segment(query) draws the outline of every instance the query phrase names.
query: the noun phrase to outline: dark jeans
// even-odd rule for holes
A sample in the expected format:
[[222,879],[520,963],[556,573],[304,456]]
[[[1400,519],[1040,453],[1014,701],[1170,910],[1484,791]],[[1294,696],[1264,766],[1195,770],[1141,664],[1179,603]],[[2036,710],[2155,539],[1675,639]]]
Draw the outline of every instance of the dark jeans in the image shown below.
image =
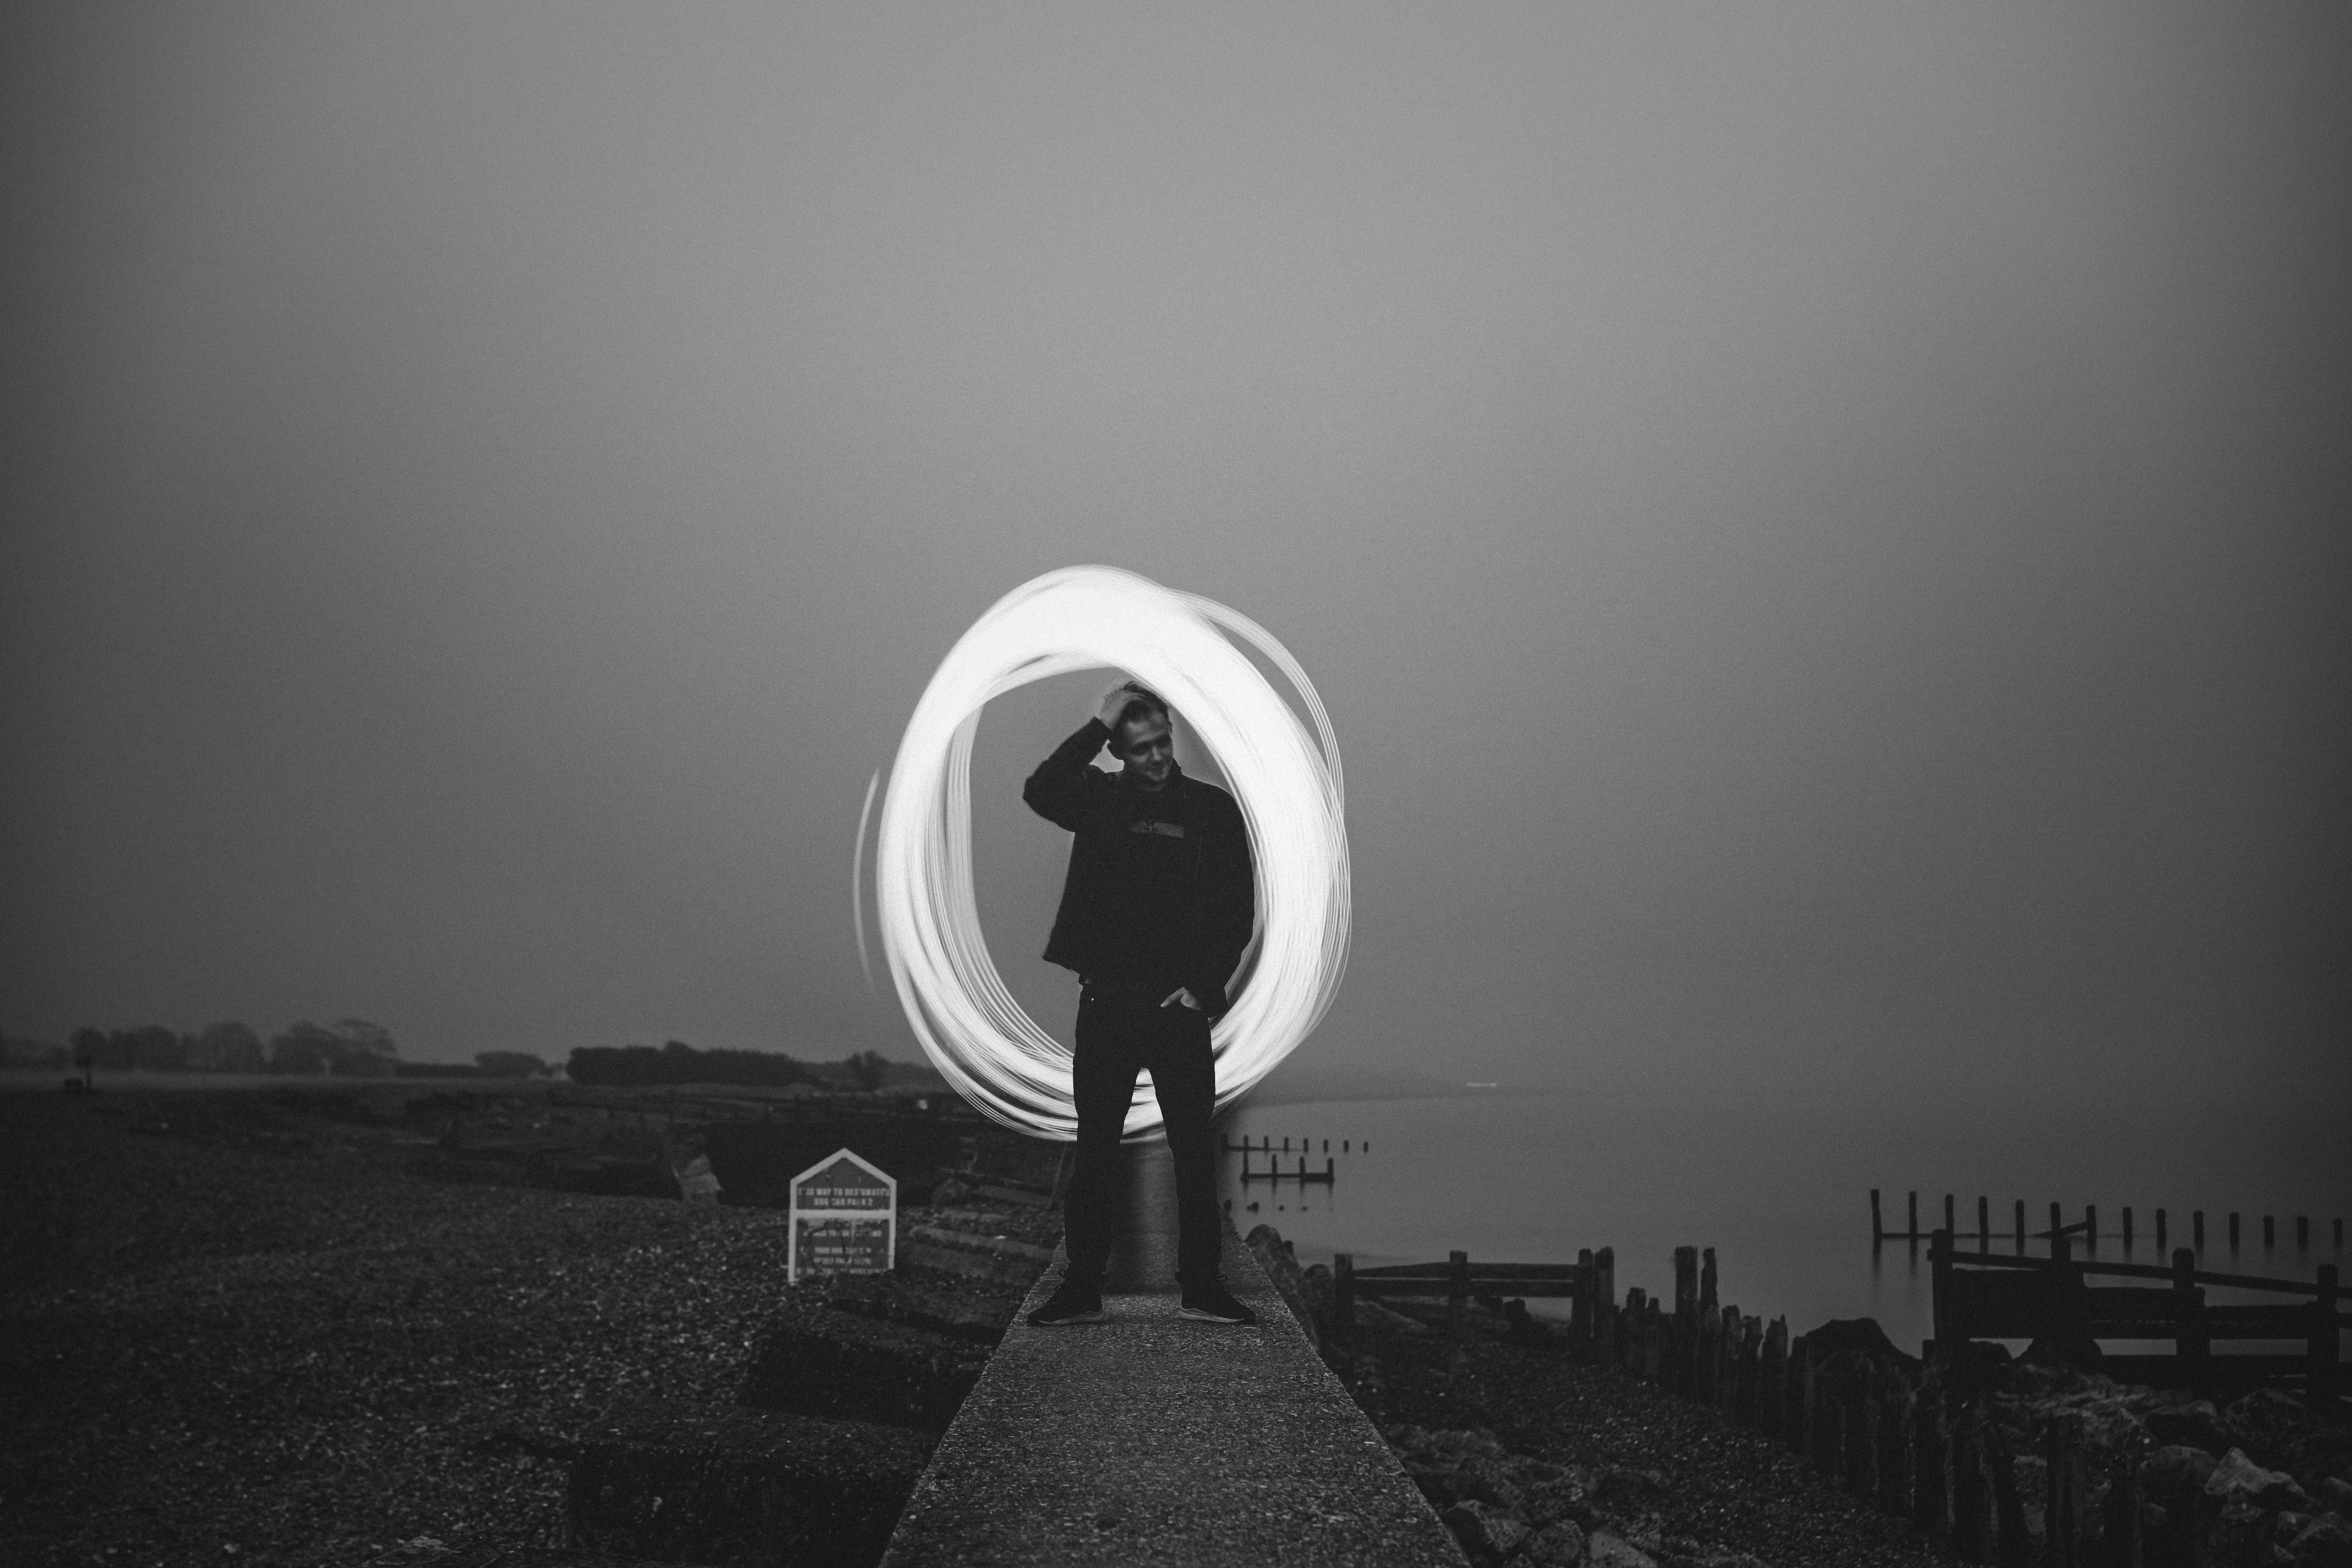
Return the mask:
[[1214,1066],[1207,1016],[1177,1004],[1155,1008],[1149,998],[1130,998],[1089,985],[1083,990],[1076,1030],[1075,1097],[1078,1127],[1073,1179],[1065,1198],[1069,1280],[1099,1285],[1105,1271],[1120,1195],[1122,1131],[1139,1073],[1149,1070],[1163,1118],[1173,1163],[1179,1216],[1178,1280],[1187,1289],[1217,1282],[1223,1224],[1216,1207],[1214,1154],[1210,1142],[1210,1120],[1214,1105]]

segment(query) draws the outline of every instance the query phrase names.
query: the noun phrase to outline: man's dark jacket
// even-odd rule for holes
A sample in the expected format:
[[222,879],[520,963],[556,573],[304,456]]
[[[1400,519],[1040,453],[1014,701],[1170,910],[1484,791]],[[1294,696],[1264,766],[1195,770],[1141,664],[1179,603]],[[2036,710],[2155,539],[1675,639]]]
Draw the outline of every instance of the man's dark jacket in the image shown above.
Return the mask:
[[[1244,817],[1231,794],[1189,777],[1174,767],[1160,792],[1144,792],[1128,773],[1108,773],[1090,765],[1111,734],[1100,720],[1093,720],[1060,745],[1025,781],[1023,798],[1034,812],[1075,834],[1060,906],[1044,958],[1089,977],[1107,975],[1139,981],[1168,978],[1188,989],[1210,1016],[1221,1016],[1231,1005],[1224,990],[1254,931],[1255,913],[1254,875]],[[1183,828],[1185,907],[1175,922],[1174,952],[1159,954],[1151,974],[1126,973],[1106,928],[1118,915],[1109,884],[1123,839],[1142,815],[1179,820]]]

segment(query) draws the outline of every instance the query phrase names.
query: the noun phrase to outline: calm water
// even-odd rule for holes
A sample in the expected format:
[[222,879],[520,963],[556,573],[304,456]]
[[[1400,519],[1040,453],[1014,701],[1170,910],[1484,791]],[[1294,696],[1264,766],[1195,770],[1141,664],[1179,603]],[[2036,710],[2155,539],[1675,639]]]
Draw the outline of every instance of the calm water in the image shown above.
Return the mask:
[[[1943,1193],[1956,1194],[1962,1225],[1972,1227],[1978,1194],[1992,1199],[1996,1235],[2008,1230],[2014,1198],[2027,1201],[2029,1229],[2046,1228],[2049,1202],[2063,1202],[2069,1224],[2095,1203],[2104,1232],[2118,1230],[2122,1205],[2136,1209],[2135,1262],[2161,1262],[2151,1238],[2155,1208],[2170,1210],[2170,1247],[2188,1245],[2189,1211],[2207,1211],[2205,1268],[2307,1279],[2322,1262],[2352,1263],[2332,1245],[2331,1220],[2352,1217],[2352,1140],[2338,1118],[2270,1111],[2231,1131],[2206,1110],[2172,1118],[2044,1112],[1867,1115],[1811,1107],[1769,1112],[1562,1095],[1241,1106],[1224,1120],[1225,1137],[1292,1139],[1291,1170],[1305,1140],[1319,1172],[1328,1138],[1338,1175],[1332,1186],[1239,1182],[1240,1156],[1222,1161],[1239,1227],[1271,1222],[1309,1263],[1351,1250],[1360,1265],[1442,1259],[1453,1248],[1498,1262],[1574,1262],[1579,1247],[1615,1247],[1618,1287],[1672,1293],[1672,1251],[1678,1244],[1717,1248],[1724,1300],[1766,1319],[1785,1314],[1794,1333],[1833,1317],[1874,1316],[1898,1344],[1915,1347],[1933,1331],[1924,1246],[1871,1245],[1868,1189],[1882,1188],[1888,1225],[1902,1227],[1906,1191],[1919,1190],[1923,1227],[1939,1223]],[[2244,1215],[2244,1238],[2233,1258],[2224,1229],[2231,1208]],[[2310,1250],[2297,1254],[2292,1218],[2301,1213],[2313,1220]],[[2266,1253],[2259,1224],[2264,1212],[2279,1216],[2279,1244]],[[2119,1237],[2098,1246],[2100,1259],[2126,1258]]]

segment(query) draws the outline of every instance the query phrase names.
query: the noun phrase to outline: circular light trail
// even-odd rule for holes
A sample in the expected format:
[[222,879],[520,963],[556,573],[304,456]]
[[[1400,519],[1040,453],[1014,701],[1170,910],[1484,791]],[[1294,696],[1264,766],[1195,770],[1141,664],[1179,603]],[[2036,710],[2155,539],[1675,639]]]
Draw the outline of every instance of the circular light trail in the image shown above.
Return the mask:
[[[1222,768],[1246,821],[1255,873],[1257,932],[1233,983],[1234,1006],[1212,1026],[1220,1108],[1244,1092],[1310,1034],[1337,992],[1349,942],[1349,884],[1340,759],[1328,716],[1300,666],[1271,634],[1230,608],[1116,569],[1083,565],[1045,574],[1006,595],[964,634],[930,680],[903,735],[881,809],[874,868],[878,924],[892,978],[907,1017],[934,1065],[982,1113],[1014,1130],[1063,1141],[1076,1136],[1070,1054],[1015,1003],[990,958],[978,922],[971,859],[970,758],[981,709],[990,700],[1036,680],[1096,667],[1122,668],[1163,696]],[[1156,1131],[1162,1121],[1150,1085],[1140,1080],[1125,1125],[1129,1139]],[[1284,676],[1312,720],[1311,732],[1237,644],[1247,645]]]

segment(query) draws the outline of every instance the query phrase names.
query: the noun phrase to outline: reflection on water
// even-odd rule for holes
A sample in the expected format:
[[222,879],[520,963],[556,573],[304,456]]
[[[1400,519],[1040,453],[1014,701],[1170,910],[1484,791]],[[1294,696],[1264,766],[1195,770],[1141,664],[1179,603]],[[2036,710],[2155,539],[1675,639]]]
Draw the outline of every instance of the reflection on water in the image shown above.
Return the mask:
[[[1922,1227],[1940,1224],[1947,1192],[1973,1247],[1978,1198],[1985,1198],[1996,1250],[2013,1254],[2015,1204],[2025,1203],[2031,1253],[2047,1255],[2048,1204],[2059,1201],[2071,1226],[2095,1205],[2101,1229],[2092,1257],[2161,1263],[2153,1231],[2155,1210],[2167,1211],[2168,1247],[2190,1245],[2189,1215],[2206,1216],[2200,1268],[2308,1279],[2320,1263],[2347,1261],[2333,1222],[2352,1215],[2352,1163],[2340,1159],[2341,1127],[2324,1115],[2272,1115],[2233,1137],[2207,1109],[2174,1119],[2022,1111],[2007,1120],[1914,1113],[1861,1115],[1814,1106],[1763,1113],[1619,1098],[1547,1095],[1237,1107],[1220,1124],[1228,1144],[1252,1143],[1246,1184],[1241,1152],[1221,1158],[1223,1190],[1239,1230],[1273,1223],[1309,1263],[1348,1249],[1364,1265],[1439,1259],[1456,1247],[1496,1262],[1573,1262],[1580,1247],[1614,1247],[1619,1287],[1670,1292],[1675,1246],[1714,1247],[1726,1302],[1801,1331],[1832,1317],[1874,1316],[1897,1343],[1917,1345],[1933,1331],[1926,1243],[1873,1242],[1868,1191],[1882,1188],[1889,1228],[1905,1226],[1906,1193],[1916,1189]],[[1294,1179],[1302,1157],[1318,1176],[1329,1161],[1330,1184]],[[2136,1219],[2128,1251],[2119,1231],[2124,1205]],[[2225,1216],[2243,1216],[2232,1249]],[[2278,1220],[2267,1245],[2260,1217]],[[2298,1246],[2294,1215],[2311,1222]],[[1268,1163],[1288,1173],[1264,1180]]]

